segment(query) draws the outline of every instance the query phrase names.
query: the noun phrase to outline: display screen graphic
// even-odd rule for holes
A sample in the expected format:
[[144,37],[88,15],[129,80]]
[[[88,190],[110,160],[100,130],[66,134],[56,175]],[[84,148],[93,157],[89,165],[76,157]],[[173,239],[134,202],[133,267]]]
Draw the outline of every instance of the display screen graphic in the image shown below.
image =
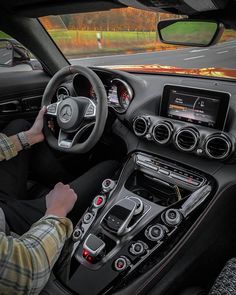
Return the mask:
[[169,106],[167,116],[173,118],[191,122],[212,127],[216,124],[217,117],[219,110],[220,103],[219,99],[212,98],[199,96],[188,94],[174,90],[171,90],[169,100]]
[[166,85],[164,88],[160,111],[160,115],[166,117],[181,121],[187,122],[221,130],[223,130],[225,123],[228,111],[230,96],[228,93],[219,92],[215,91],[210,91],[203,89],[190,88],[186,87],[178,86]]

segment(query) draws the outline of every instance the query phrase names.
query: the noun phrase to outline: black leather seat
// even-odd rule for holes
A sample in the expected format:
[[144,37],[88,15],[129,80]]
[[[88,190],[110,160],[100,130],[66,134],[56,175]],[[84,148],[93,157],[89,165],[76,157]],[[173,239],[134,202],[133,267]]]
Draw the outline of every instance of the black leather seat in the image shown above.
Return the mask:
[[236,295],[236,258],[231,258],[226,264],[217,278],[210,291],[211,292],[206,292],[206,291],[198,287],[191,287],[186,289],[179,294],[177,295],[207,295],[205,294],[212,295]]

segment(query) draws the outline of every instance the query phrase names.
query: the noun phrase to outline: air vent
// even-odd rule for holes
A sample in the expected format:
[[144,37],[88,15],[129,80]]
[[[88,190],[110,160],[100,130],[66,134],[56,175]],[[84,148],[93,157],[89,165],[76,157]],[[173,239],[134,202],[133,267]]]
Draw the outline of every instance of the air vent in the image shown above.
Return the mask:
[[219,135],[214,135],[212,136],[206,140],[205,149],[206,154],[211,158],[220,160],[221,159],[225,159],[230,153],[232,144],[229,138],[223,135],[221,135],[217,134]]
[[133,127],[134,133],[138,136],[143,136],[147,133],[148,129],[148,122],[146,118],[142,117],[138,117],[134,120]]
[[168,122],[163,121],[165,122],[160,122],[155,125],[153,129],[153,137],[156,142],[161,144],[165,144],[169,142],[170,138],[171,138],[173,129],[171,124]]
[[198,142],[198,132],[193,129],[181,129],[176,135],[175,143],[180,150],[186,151],[190,151],[194,150]]
[[70,96],[70,92],[69,91],[66,87],[62,86],[58,88],[57,91],[56,96],[58,100],[64,99],[69,96]]

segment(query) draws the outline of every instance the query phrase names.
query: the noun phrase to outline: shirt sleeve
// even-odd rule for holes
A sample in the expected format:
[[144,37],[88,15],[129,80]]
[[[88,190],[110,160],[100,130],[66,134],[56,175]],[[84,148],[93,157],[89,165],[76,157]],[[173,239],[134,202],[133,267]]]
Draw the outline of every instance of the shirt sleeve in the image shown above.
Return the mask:
[[60,254],[62,248],[67,238],[71,235],[73,227],[71,221],[66,218],[60,218],[53,216],[45,216],[32,226],[30,230],[22,236],[18,238],[14,238],[10,236],[6,236],[2,231],[0,234],[0,286],[1,294],[34,295],[39,294],[47,282],[49,278],[52,268]]
[[8,160],[16,156],[17,155],[17,151],[15,146],[13,142],[11,141],[9,137],[2,133],[0,133],[0,161],[4,160]]

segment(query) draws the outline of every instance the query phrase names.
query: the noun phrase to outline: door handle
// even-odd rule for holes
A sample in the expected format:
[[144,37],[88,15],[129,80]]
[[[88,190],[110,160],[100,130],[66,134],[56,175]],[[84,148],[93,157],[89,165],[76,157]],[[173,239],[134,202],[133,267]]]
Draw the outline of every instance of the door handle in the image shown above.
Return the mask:
[[15,113],[20,111],[20,102],[16,100],[12,101],[6,102],[3,103],[0,103],[0,113],[5,113],[3,114],[10,113]]

